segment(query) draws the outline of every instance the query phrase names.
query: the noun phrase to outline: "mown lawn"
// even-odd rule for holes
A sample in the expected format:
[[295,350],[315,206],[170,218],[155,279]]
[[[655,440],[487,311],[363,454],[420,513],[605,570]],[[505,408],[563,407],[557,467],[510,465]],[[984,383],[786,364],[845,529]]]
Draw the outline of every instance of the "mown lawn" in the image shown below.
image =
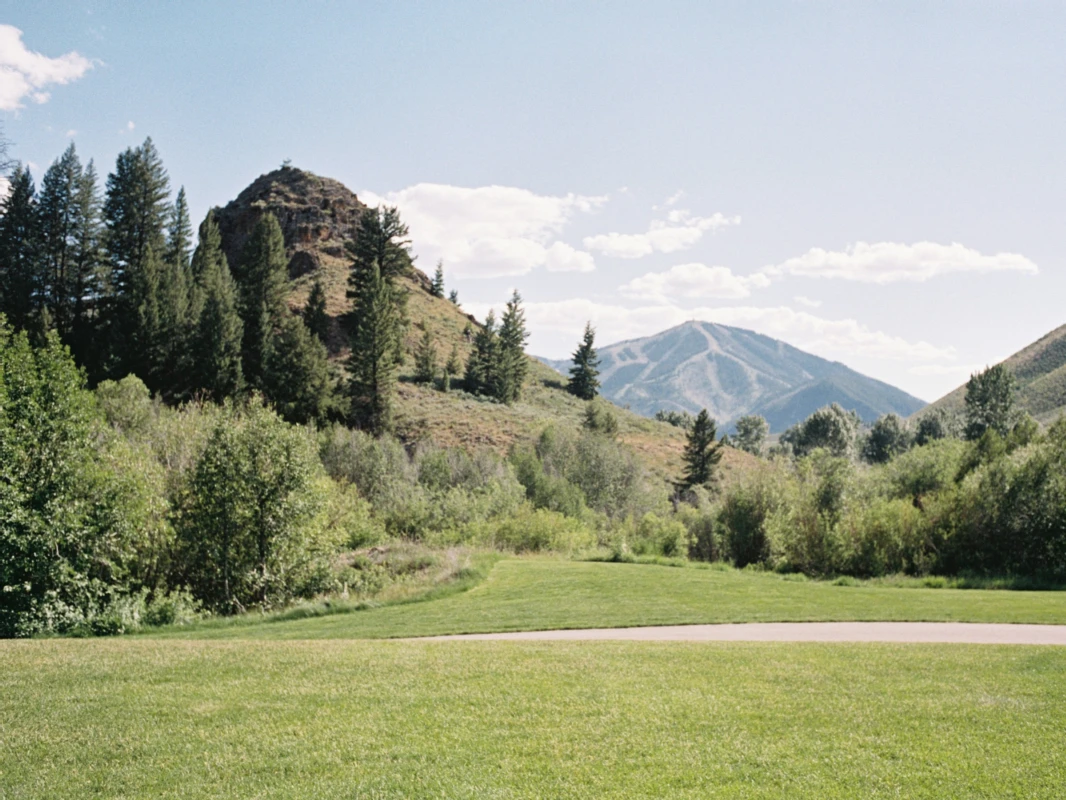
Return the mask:
[[0,798],[463,798],[670,797],[675,798],[1066,797],[1066,649],[1028,647],[838,644],[386,642],[318,641],[168,641],[129,639],[0,642]]
[[1066,592],[898,588],[871,586],[838,586],[823,582],[795,582],[776,575],[738,571],[529,558],[498,561],[484,581],[468,591],[427,602],[382,607],[329,616],[280,622],[206,624],[187,629],[169,629],[155,635],[200,638],[228,637],[278,639],[403,637],[453,633],[750,621],[937,621],[1066,623]]

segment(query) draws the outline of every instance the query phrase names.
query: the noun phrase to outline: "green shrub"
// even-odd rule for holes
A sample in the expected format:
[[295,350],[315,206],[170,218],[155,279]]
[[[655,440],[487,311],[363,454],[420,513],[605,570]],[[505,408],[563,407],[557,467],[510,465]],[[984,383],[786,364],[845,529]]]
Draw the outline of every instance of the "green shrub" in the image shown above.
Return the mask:
[[482,522],[474,528],[475,540],[479,543],[520,553],[525,552],[553,551],[563,553],[571,553],[593,547],[598,542],[595,533],[581,521],[544,509],[535,509],[526,503],[512,515],[487,522]]

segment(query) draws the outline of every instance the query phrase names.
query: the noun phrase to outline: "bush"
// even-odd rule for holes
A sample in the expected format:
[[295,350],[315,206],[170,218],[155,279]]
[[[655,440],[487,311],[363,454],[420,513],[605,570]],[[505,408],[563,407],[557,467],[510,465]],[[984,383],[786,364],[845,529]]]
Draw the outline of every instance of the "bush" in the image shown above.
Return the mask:
[[330,557],[337,547],[339,532],[322,525],[327,498],[322,490],[321,469],[310,432],[282,421],[274,412],[256,401],[241,409],[231,407],[221,416],[191,477],[187,504],[181,519],[180,530],[186,567],[183,576],[208,608],[228,614],[253,604],[264,608],[315,592],[327,578]]
[[662,518],[652,513],[647,513],[634,525],[630,519],[628,527],[631,532],[625,537],[630,550],[635,555],[657,555],[672,558],[686,556],[688,549],[688,530],[682,522],[676,519]]
[[596,534],[582,522],[545,509],[535,509],[526,504],[513,515],[489,522],[484,522],[476,527],[475,540],[483,544],[516,552],[554,551],[564,553],[570,553],[594,547],[596,543]]

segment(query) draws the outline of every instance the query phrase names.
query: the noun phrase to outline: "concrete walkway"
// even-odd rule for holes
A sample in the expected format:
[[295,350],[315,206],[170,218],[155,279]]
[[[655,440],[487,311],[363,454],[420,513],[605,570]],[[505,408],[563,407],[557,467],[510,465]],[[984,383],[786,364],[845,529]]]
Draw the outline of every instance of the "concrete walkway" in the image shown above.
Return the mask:
[[1066,625],[1006,624],[937,622],[803,622],[786,623],[701,624],[668,626],[538,631],[438,636],[407,640],[411,641],[478,640],[503,641],[687,641],[861,642],[934,643],[1052,645],[1066,646]]

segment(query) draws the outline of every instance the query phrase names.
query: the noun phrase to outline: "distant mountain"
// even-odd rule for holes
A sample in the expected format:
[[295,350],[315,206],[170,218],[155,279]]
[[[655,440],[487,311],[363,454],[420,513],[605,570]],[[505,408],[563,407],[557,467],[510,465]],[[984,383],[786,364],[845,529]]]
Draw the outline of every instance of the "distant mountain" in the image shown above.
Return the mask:
[[[1007,358],[1003,363],[1011,369],[1019,383],[1018,405],[1041,422],[1050,423],[1066,412],[1066,324],[1047,334],[1040,339]],[[931,404],[931,408],[939,407],[960,409],[964,407],[965,384]]]
[[[925,406],[925,402],[881,381],[864,376],[840,363],[829,361],[753,331],[707,322],[691,321],[655,335],[599,348],[602,395],[647,417],[662,409],[696,413],[704,407],[724,426],[749,413],[765,416],[776,434],[833,401],[857,412],[867,423],[890,411],[907,417]],[[571,366],[568,360],[544,360],[565,375]]]

